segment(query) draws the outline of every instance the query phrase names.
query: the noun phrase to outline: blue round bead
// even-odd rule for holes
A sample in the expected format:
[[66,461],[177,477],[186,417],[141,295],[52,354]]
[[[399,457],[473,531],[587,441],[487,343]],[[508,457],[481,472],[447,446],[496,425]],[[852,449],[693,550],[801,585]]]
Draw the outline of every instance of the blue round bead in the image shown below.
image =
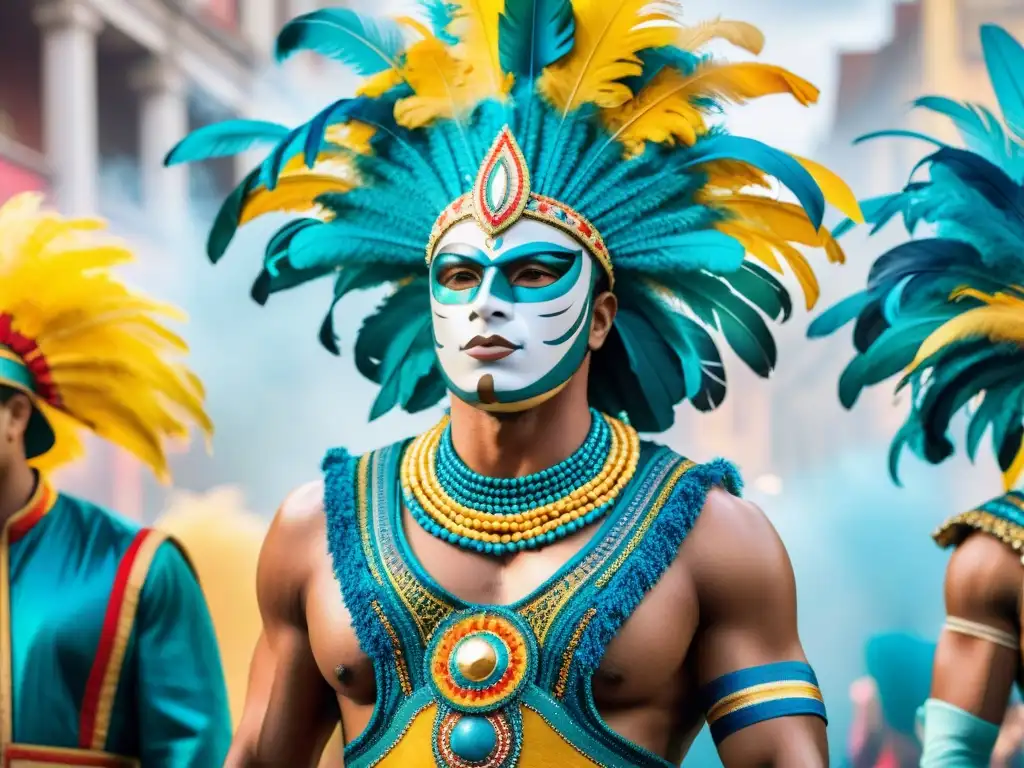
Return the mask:
[[486,718],[475,716],[466,716],[461,718],[452,730],[449,739],[449,745],[452,751],[461,759],[471,763],[482,762],[492,753],[497,744],[497,734],[493,725]]

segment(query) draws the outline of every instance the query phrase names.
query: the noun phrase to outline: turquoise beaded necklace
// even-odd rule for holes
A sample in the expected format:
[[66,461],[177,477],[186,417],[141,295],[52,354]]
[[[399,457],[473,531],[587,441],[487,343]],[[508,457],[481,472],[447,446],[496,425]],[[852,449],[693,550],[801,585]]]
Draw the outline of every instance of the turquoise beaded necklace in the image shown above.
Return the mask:
[[[570,456],[558,464],[534,474],[516,478],[497,478],[484,476],[470,469],[455,452],[450,424],[445,425],[433,455],[434,476],[439,487],[452,503],[493,517],[521,519],[533,510],[567,499],[595,480],[605,466],[614,447],[613,431],[606,417],[592,409],[590,430],[582,445]],[[573,519],[559,524],[543,534],[511,541],[483,541],[448,529],[426,510],[410,485],[403,483],[403,500],[416,521],[431,534],[458,546],[478,553],[499,555],[537,548],[557,541],[600,519],[614,504],[614,496]]]

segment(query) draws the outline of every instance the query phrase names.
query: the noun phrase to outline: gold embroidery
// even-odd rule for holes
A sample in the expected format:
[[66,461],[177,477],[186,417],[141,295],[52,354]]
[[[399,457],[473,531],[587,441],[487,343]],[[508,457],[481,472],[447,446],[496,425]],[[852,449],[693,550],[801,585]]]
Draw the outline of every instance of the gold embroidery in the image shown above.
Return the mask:
[[991,513],[977,509],[952,517],[933,534],[933,538],[940,547],[955,546],[962,542],[966,535],[965,528],[977,530],[992,535],[1018,551],[1024,550],[1024,528]]
[[[625,515],[617,522],[614,530],[603,538],[594,549],[582,562],[531,602],[519,609],[519,613],[531,624],[539,643],[543,644],[559,613],[582,585],[601,569],[618,548],[627,535],[633,537],[628,551],[635,549],[637,541],[635,521],[643,514],[656,514],[670,494],[679,475],[694,466],[693,462],[683,460],[676,464],[667,461],[660,474],[651,480],[650,488],[642,499],[634,499],[630,504],[629,515]],[[665,478],[673,466],[676,471],[672,474],[675,479],[664,485]],[[652,502],[655,490],[660,488],[661,492],[657,501]],[[613,568],[619,568],[625,558],[618,558]],[[599,579],[595,585],[600,588],[605,583]]]
[[[419,580],[397,550],[395,543],[396,531],[391,530],[390,515],[385,503],[384,486],[379,478],[381,452],[374,452],[371,486],[374,490],[373,500],[367,505],[371,507],[377,546],[388,578],[394,590],[408,610],[425,645],[438,625],[453,612],[454,608],[433,595]],[[396,513],[400,520],[401,512]]]
[[400,639],[388,619],[382,607],[378,601],[373,601],[371,605],[381,622],[392,643],[397,674],[403,694],[407,696],[411,695],[412,691],[410,676],[406,664]]
[[383,586],[383,581],[377,568],[373,554],[370,533],[368,515],[369,506],[368,499],[368,480],[370,456],[366,454],[359,459],[357,467],[357,496],[356,501],[359,530],[365,558],[372,576],[377,582]]
[[622,552],[596,582],[597,588],[603,588],[622,566],[636,548],[674,490],[680,478],[696,465],[693,461],[685,460],[676,468],[668,482],[663,485],[655,503],[649,510],[645,519],[635,531],[630,541]]
[[570,670],[571,663],[583,632],[598,611],[594,608],[589,608],[576,627],[564,652],[562,663],[554,690],[554,696],[559,699],[564,696]]

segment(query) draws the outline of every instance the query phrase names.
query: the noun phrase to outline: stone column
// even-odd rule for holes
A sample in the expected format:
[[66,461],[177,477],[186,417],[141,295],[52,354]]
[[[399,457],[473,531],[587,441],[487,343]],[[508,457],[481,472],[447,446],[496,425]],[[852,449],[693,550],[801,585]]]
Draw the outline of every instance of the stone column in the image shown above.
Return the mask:
[[99,167],[98,129],[97,51],[96,38],[102,24],[102,18],[86,0],[46,0],[36,3],[34,17],[42,31],[43,111],[44,144],[48,161],[54,172],[54,197],[61,211],[70,215],[89,215],[96,211]]
[[168,233],[180,233],[187,220],[188,196],[188,168],[183,165],[165,168],[163,162],[169,150],[187,134],[189,127],[185,77],[175,61],[165,58],[153,58],[131,73],[131,85],[139,93],[140,143],[140,163],[145,206],[153,221],[167,228]]

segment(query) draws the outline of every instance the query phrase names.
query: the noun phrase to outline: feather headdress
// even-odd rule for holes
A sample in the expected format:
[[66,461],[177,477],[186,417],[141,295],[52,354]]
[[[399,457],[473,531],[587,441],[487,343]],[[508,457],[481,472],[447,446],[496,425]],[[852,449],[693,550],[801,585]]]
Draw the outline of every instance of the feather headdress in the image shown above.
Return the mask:
[[[935,237],[913,239],[881,255],[871,269],[866,289],[841,301],[812,323],[810,336],[823,337],[854,321],[854,343],[858,353],[840,378],[839,393],[844,407],[851,408],[862,390],[903,372],[899,388],[910,386],[913,395],[910,413],[891,446],[890,471],[896,481],[898,457],[905,446],[930,463],[941,463],[955,451],[948,435],[952,417],[971,402],[975,404],[967,432],[966,450],[973,461],[984,434],[991,429],[993,447],[1008,487],[1016,483],[1024,466],[1022,447],[1024,412],[1024,303],[1017,285],[1024,284],[1024,48],[999,26],[982,26],[981,39],[988,70],[1002,114],[1001,121],[987,108],[931,95],[917,100],[915,105],[952,118],[967,148],[950,147],[928,136],[902,131],[887,131],[864,137],[907,136],[924,139],[938,148],[917,165],[928,169],[928,180],[911,180],[902,191],[863,202],[865,217],[877,230],[900,215],[910,235],[921,222],[936,226]],[[850,227],[844,222],[834,235]]]
[[34,463],[50,469],[78,457],[83,452],[79,434],[84,428],[136,455],[162,480],[168,480],[165,439],[187,437],[189,424],[196,424],[209,436],[213,427],[203,408],[204,391],[198,379],[180,360],[188,350],[184,341],[162,324],[165,319],[182,319],[178,309],[151,300],[129,289],[112,274],[111,267],[133,260],[133,253],[102,232],[104,223],[91,219],[66,219],[43,208],[41,196],[32,193],[15,196],[0,208],[0,384],[27,393],[36,406],[26,447]]
[[[190,162],[270,145],[268,156],[223,203],[209,238],[208,256],[219,261],[240,224],[271,209],[300,215],[271,238],[252,295],[261,304],[272,294],[327,275],[335,280],[334,305],[352,291],[389,283],[397,289],[362,327],[355,345],[356,367],[381,387],[371,418],[398,407],[414,413],[441,400],[445,387],[433,352],[424,246],[447,224],[470,211],[469,196],[493,152],[520,159],[530,177],[530,204],[514,212],[573,227],[613,280],[620,308],[611,339],[594,358],[591,376],[592,405],[627,417],[642,431],[662,431],[673,423],[673,406],[686,398],[701,410],[713,410],[725,397],[726,378],[715,336],[723,338],[749,367],[766,377],[776,364],[776,346],[766,320],[785,320],[792,311],[792,297],[779,278],[788,264],[811,307],[818,297],[818,283],[799,246],[822,247],[833,262],[844,256],[821,223],[827,198],[853,218],[860,217],[856,201],[843,182],[824,168],[751,139],[732,136],[709,122],[727,102],[740,103],[769,94],[789,94],[804,105],[817,101],[818,89],[790,72],[764,63],[721,63],[702,51],[708,42],[720,38],[758,54],[764,41],[755,27],[731,20],[686,27],[673,3],[636,0],[436,0],[420,3],[427,19],[372,19],[344,9],[317,10],[288,22],[277,39],[277,59],[310,50],[338,60],[365,78],[355,97],[338,100],[297,128],[239,119],[198,129],[170,152],[167,163]],[[780,202],[768,196],[773,177],[791,190],[799,203]],[[330,311],[320,333],[325,346],[338,353]]]

